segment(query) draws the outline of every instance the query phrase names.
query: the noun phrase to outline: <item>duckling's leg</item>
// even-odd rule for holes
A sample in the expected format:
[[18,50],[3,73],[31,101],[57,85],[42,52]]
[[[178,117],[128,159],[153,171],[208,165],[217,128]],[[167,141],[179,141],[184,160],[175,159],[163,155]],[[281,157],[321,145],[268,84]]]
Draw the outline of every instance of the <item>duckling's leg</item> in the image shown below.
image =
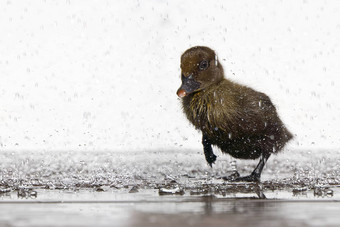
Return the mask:
[[249,176],[239,177],[232,176],[224,177],[223,179],[227,181],[238,182],[259,182],[260,180],[262,171],[266,162],[270,156],[270,153],[266,154],[261,153],[260,160],[258,164],[251,174]]
[[216,160],[216,155],[214,155],[211,144],[207,136],[203,134],[202,142],[204,150],[204,152],[206,160],[210,166],[211,168],[212,166],[212,165]]

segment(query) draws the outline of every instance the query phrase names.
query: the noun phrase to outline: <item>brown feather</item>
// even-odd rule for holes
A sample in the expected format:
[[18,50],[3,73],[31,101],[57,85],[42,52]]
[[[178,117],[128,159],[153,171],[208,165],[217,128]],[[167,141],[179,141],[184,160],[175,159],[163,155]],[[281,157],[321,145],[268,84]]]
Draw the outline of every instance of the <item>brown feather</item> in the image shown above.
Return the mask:
[[[195,127],[208,137],[212,144],[217,146],[223,151],[237,158],[250,159],[254,159],[259,157],[261,153],[275,153],[281,150],[288,141],[292,138],[292,134],[288,131],[278,116],[276,109],[267,95],[256,91],[250,88],[233,82],[224,78],[222,66],[218,63],[218,68],[207,70],[206,75],[202,74],[196,73],[196,79],[202,83],[202,88],[184,97],[182,101],[183,110],[187,118]],[[193,60],[188,52],[185,52],[182,57],[182,67],[186,70],[192,70],[195,61],[201,61],[195,56]],[[188,60],[186,58],[188,54],[191,66],[184,66]],[[207,58],[214,58],[214,56],[207,56]]]

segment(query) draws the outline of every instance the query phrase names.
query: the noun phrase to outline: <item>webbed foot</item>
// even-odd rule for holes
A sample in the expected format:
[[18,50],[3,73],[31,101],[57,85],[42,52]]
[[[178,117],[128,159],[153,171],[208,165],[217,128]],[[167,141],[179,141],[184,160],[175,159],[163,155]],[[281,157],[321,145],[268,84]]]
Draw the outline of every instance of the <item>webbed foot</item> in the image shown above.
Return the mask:
[[240,177],[240,175],[236,170],[235,172],[228,176],[222,177],[222,179],[226,181],[233,182],[238,178]]
[[252,173],[251,175],[247,176],[240,177],[239,173],[237,172],[236,172],[231,175],[226,177],[223,177],[224,180],[231,182],[259,182],[261,177],[256,174]]

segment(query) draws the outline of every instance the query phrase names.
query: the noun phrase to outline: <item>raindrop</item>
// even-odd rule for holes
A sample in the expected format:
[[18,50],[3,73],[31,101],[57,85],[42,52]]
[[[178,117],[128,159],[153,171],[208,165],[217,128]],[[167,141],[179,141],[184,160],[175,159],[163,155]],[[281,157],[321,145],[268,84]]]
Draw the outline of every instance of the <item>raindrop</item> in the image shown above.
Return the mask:
[[332,189],[328,189],[326,192],[327,195],[329,196],[333,196],[333,190]]
[[230,162],[231,170],[235,172],[237,171],[237,168],[236,161],[234,160]]
[[91,113],[89,112],[84,112],[83,114],[83,118],[86,119],[90,118],[91,117]]

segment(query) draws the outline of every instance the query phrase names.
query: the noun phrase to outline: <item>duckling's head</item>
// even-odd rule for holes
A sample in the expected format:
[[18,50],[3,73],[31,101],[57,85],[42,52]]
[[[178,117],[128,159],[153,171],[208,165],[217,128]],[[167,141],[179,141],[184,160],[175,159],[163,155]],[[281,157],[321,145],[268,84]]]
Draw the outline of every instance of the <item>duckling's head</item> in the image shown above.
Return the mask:
[[181,57],[181,76],[182,84],[178,90],[177,95],[182,98],[186,96],[191,93],[203,90],[213,84],[220,82],[224,78],[223,68],[219,62],[216,53],[211,49],[207,47],[201,46],[197,46],[189,49],[184,52]]

